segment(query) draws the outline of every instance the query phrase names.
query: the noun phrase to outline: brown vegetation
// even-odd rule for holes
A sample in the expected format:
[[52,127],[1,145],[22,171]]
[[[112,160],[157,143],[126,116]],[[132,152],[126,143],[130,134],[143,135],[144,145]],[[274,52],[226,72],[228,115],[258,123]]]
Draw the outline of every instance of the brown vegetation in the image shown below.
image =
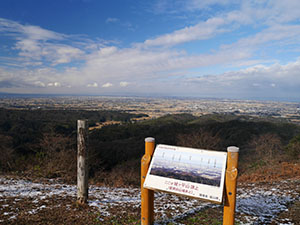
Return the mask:
[[278,135],[270,133],[269,133],[253,138],[249,145],[250,148],[254,150],[255,158],[259,159],[263,159],[267,161],[271,161],[273,160],[282,154],[283,147],[282,142]]
[[[122,121],[122,125],[113,124],[89,131],[89,175],[92,182],[115,186],[130,185],[139,186],[140,159],[144,153],[144,138],[148,136],[154,136],[158,143],[205,149],[226,151],[227,146],[234,145],[240,147],[239,166],[239,173],[246,180],[261,180],[261,178],[251,178],[251,174],[255,174],[264,171],[269,171],[266,176],[274,177],[273,172],[280,175],[280,171],[272,169],[271,164],[280,167],[286,163],[299,163],[300,146],[299,133],[300,127],[287,123],[263,121],[224,115],[214,115],[202,117],[197,117],[187,114],[168,115],[161,118],[134,123],[126,122],[133,116],[107,112],[103,118],[99,112],[87,112],[93,119],[91,126],[95,125],[97,120],[102,122],[115,120]],[[29,176],[53,178],[59,177],[68,182],[76,183],[76,120],[82,112],[50,111],[31,112],[7,111],[0,111],[3,115],[0,120],[0,138],[1,142],[0,169],[2,173],[12,172],[25,174]],[[283,174],[289,173],[285,168]]]
[[255,138],[250,142],[247,157],[245,157],[240,166],[241,172],[239,177],[239,181],[244,182],[259,182],[263,181],[267,182],[277,180],[292,178],[300,178],[300,165],[295,158],[293,160],[285,149],[280,138],[274,134],[268,133]]
[[297,160],[300,159],[300,135],[298,135],[294,137],[289,143],[286,148],[287,153],[289,154],[290,158]]
[[72,139],[66,137],[59,134],[45,134],[40,144],[41,150],[36,158],[40,161],[36,164],[34,169],[44,177],[51,178],[59,177],[63,177],[68,181],[76,181],[76,170],[77,166],[76,162],[77,158],[77,151],[72,144]]
[[[12,207],[18,209],[18,215],[15,220],[7,219],[11,216],[5,214],[6,210],[9,210],[9,207],[4,208],[3,214],[0,215],[1,224],[6,225],[10,224],[27,225],[42,225],[46,224],[50,225],[63,224],[77,224],[75,225],[99,224],[99,221],[97,224],[97,210],[92,207],[84,206],[80,206],[76,205],[76,198],[55,196],[55,198],[47,198],[38,202],[39,203],[33,203],[32,199],[28,198],[23,198],[18,201],[15,201],[15,198],[6,198],[4,203]],[[30,213],[31,208],[40,208],[37,213]],[[11,211],[7,211],[8,214]]]
[[262,166],[254,170],[251,170],[247,172],[240,174],[238,178],[238,182],[268,182],[275,181],[292,178],[296,179],[300,179],[300,164],[298,163],[286,162],[281,162],[283,163],[270,164]]
[[2,168],[2,170],[7,171],[11,170],[14,166],[15,151],[12,147],[11,149],[12,137],[3,135],[0,134],[0,138],[1,142],[0,147],[0,168]]
[[219,150],[221,145],[221,138],[217,135],[213,135],[212,132],[207,131],[203,129],[199,129],[198,131],[192,133],[186,134],[181,134],[177,135],[177,145],[187,147],[215,150]]

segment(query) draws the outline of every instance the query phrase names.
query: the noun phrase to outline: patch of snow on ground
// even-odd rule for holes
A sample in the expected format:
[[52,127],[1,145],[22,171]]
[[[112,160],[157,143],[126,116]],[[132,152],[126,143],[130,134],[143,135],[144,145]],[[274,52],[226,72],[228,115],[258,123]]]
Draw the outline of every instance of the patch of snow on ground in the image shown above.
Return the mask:
[[[242,188],[238,188],[237,193],[236,212],[238,214],[249,222],[249,224],[267,224],[271,222],[279,213],[284,211],[288,211],[288,206],[294,201],[300,199],[297,192],[290,187],[292,183],[299,185],[299,183],[292,180],[288,181],[284,181],[266,185],[259,185],[249,184]],[[280,221],[280,224],[290,224],[290,221]]]
[[[299,199],[298,194],[289,188],[290,182],[281,182],[270,186],[259,186],[250,184],[237,189],[237,218],[241,224],[263,224],[268,223],[278,215],[281,211],[288,210],[288,205],[296,199]],[[31,198],[34,204],[49,197],[54,198],[56,196],[63,197],[70,196],[75,198],[77,193],[77,189],[75,185],[58,184],[54,179],[46,183],[36,183],[20,179],[19,180],[2,177],[0,175],[0,199],[4,199],[9,197],[13,197],[15,201],[25,198]],[[136,188],[113,188],[94,186],[92,184],[89,188],[89,199],[88,204],[99,209],[99,214],[103,217],[111,216],[110,207],[118,207],[122,206],[124,211],[129,207],[140,210],[140,190]],[[155,192],[155,214],[158,219],[157,224],[165,224],[169,222],[175,223],[176,219],[198,212],[208,207],[215,207],[216,205],[211,203],[205,202],[199,200],[181,197],[174,195],[159,192]],[[47,206],[43,205],[29,211],[27,213],[36,213]],[[10,219],[16,218],[17,214],[17,210],[8,215],[11,215]],[[7,206],[0,204],[0,212]],[[289,224],[291,223],[287,220],[281,224]]]

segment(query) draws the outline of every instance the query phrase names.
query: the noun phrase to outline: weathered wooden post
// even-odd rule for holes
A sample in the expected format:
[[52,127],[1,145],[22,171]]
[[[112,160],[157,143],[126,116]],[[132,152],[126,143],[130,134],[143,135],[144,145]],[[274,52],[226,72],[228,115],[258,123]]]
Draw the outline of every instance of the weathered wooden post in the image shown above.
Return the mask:
[[86,204],[88,199],[88,161],[87,154],[88,132],[88,125],[87,120],[78,120],[77,123],[77,146],[78,150],[77,155],[77,203],[80,204]]
[[141,163],[141,224],[144,225],[150,225],[154,223],[154,191],[147,189],[143,187],[144,183],[149,167],[152,156],[154,152],[155,144],[155,139],[151,137],[149,137],[145,139],[145,154],[142,158]]
[[227,166],[225,180],[225,199],[223,217],[223,225],[234,225],[235,217],[236,196],[237,178],[238,172],[237,168],[238,164],[238,158],[239,148],[237,147],[232,146],[227,148],[228,155],[227,156]]

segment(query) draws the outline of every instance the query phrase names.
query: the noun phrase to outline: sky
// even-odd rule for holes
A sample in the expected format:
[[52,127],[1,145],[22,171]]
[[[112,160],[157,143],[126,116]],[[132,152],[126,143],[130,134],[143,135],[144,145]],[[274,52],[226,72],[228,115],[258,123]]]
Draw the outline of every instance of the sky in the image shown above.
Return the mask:
[[171,96],[186,97],[244,99],[300,101],[300,0],[249,0],[245,1],[231,0],[108,0],[0,0],[0,92],[11,93],[95,95],[146,96]]

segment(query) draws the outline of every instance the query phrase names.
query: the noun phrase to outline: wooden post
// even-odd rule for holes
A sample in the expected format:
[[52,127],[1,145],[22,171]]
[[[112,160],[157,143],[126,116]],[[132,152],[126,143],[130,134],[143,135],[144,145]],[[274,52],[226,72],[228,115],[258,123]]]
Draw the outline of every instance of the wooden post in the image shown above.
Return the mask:
[[86,204],[88,199],[88,161],[87,157],[88,129],[88,125],[86,120],[78,120],[77,123],[77,145],[78,149],[77,156],[77,203],[80,204]]
[[225,199],[223,217],[223,225],[234,225],[235,217],[236,195],[237,178],[238,172],[237,168],[238,164],[238,156],[239,148],[232,146],[227,148],[228,155],[227,156],[227,166],[225,180]]
[[143,186],[150,163],[152,156],[154,152],[155,144],[155,139],[151,137],[149,137],[145,139],[145,154],[142,158],[141,163],[141,224],[144,225],[152,225],[154,222],[154,191],[144,188]]

